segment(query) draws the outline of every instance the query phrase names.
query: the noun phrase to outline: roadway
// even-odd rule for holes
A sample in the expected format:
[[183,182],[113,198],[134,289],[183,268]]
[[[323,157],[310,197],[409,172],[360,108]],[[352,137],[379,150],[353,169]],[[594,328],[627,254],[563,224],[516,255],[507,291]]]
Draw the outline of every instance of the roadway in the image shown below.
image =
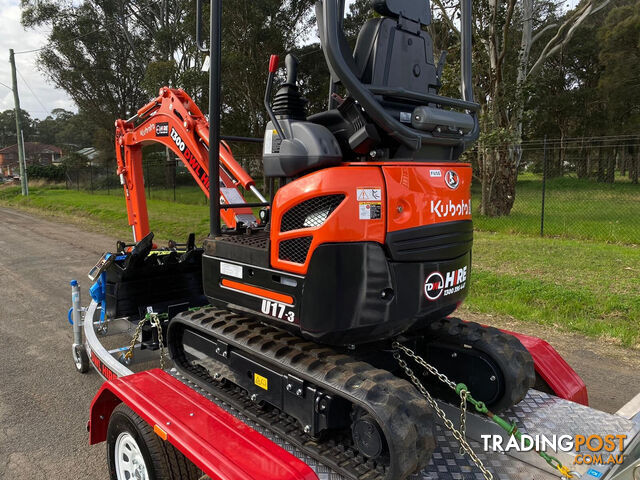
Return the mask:
[[[103,252],[115,249],[115,240],[105,235],[88,232],[76,226],[55,222],[0,206],[0,344],[0,478],[30,480],[63,478],[86,479],[107,479],[107,474],[104,445],[89,447],[86,423],[91,400],[103,380],[94,372],[84,375],[77,374],[72,362],[71,351],[72,333],[65,316],[70,304],[69,280],[73,278],[80,280],[86,302],[89,283],[86,273]],[[537,333],[547,339],[562,352],[588,384],[592,406],[614,413],[640,389],[640,353],[574,335],[565,335],[547,331],[544,337],[536,326],[503,321],[504,326],[527,333]],[[475,316],[476,321],[500,324],[501,320]]]

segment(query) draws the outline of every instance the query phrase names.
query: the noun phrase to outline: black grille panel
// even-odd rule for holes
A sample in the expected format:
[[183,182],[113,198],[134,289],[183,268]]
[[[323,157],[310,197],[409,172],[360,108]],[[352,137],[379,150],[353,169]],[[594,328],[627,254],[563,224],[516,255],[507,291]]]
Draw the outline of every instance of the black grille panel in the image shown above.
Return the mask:
[[460,257],[471,250],[473,238],[473,228],[472,221],[464,220],[430,225],[387,233],[386,244],[392,260],[402,262],[427,262],[451,260]]
[[254,248],[261,249],[267,249],[268,244],[269,236],[268,232],[263,231],[259,231],[252,234],[224,235],[219,241],[227,242]]
[[312,236],[307,236],[281,241],[279,247],[279,259],[281,260],[290,261],[295,263],[304,264],[313,238]]
[[340,204],[345,198],[345,194],[337,194],[333,195],[319,196],[305,201],[295,206],[284,213],[281,224],[280,231],[285,232],[305,228],[321,226],[331,214]]

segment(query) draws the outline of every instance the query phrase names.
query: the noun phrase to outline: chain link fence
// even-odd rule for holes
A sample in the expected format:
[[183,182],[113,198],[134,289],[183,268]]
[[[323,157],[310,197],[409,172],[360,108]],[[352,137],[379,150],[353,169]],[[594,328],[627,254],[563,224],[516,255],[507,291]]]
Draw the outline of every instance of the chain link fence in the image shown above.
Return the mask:
[[[481,214],[481,178],[474,151],[469,156],[474,166],[473,209],[475,227],[480,230],[593,240],[629,244],[640,244],[640,136],[607,137],[537,140],[523,142],[519,147],[518,176],[513,207],[508,216],[490,217]],[[191,204],[207,204],[207,199],[183,163],[164,151],[145,153],[143,164],[147,197],[152,199]],[[66,188],[122,196],[122,190],[114,165],[100,166],[87,164],[66,168]],[[256,181],[258,188],[262,190],[264,184],[261,155],[255,145],[248,148],[234,148],[234,156]],[[517,152],[516,145],[502,147]],[[249,195],[247,201],[256,201]]]
[[[183,162],[171,155],[167,158],[166,153],[159,154],[153,153],[143,157],[143,169],[146,198],[151,199],[200,205],[208,204],[208,200]],[[67,189],[85,191],[94,194],[123,195],[123,190],[116,172],[117,168],[114,160],[113,165],[101,165],[85,164],[66,167],[65,176],[65,184]],[[233,155],[240,164],[254,179],[259,189],[262,189],[263,182],[262,163],[261,155],[256,154]],[[249,192],[248,197],[252,198]]]
[[518,174],[513,207],[509,215],[493,218],[480,215],[481,185],[480,176],[477,167],[474,172],[474,223],[477,229],[484,230],[592,240],[629,244],[640,244],[640,136],[622,136],[536,140],[523,142],[517,149],[515,145],[504,147],[505,151],[515,152]]

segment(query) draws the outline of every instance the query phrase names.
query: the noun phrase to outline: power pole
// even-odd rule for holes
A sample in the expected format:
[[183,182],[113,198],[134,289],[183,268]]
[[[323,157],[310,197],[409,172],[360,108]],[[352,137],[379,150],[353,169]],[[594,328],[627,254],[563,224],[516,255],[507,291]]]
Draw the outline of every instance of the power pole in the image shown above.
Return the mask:
[[17,142],[20,172],[22,191],[23,196],[28,196],[28,188],[26,167],[23,136],[20,115],[20,103],[18,91],[14,51],[13,49],[10,49],[10,61],[12,73],[12,85],[14,97],[16,124],[16,138]]

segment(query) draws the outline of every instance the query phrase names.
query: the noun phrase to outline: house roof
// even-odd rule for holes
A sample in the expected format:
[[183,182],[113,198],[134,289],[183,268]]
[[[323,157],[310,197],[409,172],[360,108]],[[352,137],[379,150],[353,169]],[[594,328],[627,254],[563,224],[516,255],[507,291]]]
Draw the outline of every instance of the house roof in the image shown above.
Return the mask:
[[[26,154],[43,153],[49,153],[62,154],[62,149],[56,146],[45,144],[37,142],[25,142],[24,145]],[[18,153],[18,144],[13,145],[0,149],[0,154],[7,153]]]
[[89,160],[91,161],[97,157],[99,153],[96,148],[92,147],[86,147],[75,152],[78,154],[83,156]]

